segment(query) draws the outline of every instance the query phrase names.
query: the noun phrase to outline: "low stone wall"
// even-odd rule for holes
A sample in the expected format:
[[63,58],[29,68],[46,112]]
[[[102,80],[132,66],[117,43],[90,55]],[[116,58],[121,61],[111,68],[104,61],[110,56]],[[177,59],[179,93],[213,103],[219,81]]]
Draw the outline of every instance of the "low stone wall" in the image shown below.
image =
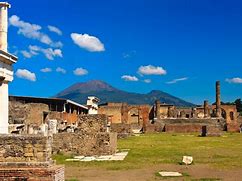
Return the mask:
[[81,155],[87,156],[96,155],[107,155],[115,153],[115,152],[117,148],[117,134],[115,133],[104,133],[88,134],[80,132],[76,132],[78,133],[60,133],[53,135],[53,148],[52,146],[53,153],[58,153],[60,152],[68,154]]
[[184,125],[174,124],[168,124],[166,125],[165,126],[165,132],[172,133],[189,133],[196,132],[200,133],[202,129],[202,125],[198,125],[188,124]]
[[49,163],[51,160],[51,146],[52,138],[39,135],[0,135],[0,163],[1,165],[13,162],[16,163],[24,163],[22,162],[34,163],[38,162]]
[[51,151],[52,137],[47,137],[40,135],[10,135],[12,134],[4,135],[0,134],[0,180],[9,181],[14,181],[18,180],[25,181],[64,181],[64,166],[59,165],[55,165],[51,158]]
[[202,126],[207,126],[212,132],[212,128],[216,128],[216,130],[220,130],[220,131],[224,130],[226,123],[227,122],[223,119],[157,119],[153,124],[149,123],[147,124],[145,128],[145,132],[160,132],[165,131],[163,132],[179,133],[183,133],[196,132],[200,133],[202,129]]
[[125,138],[131,135],[132,131],[131,129],[131,125],[130,124],[116,123],[112,123],[111,126],[111,132],[115,132],[117,133],[117,137],[120,138]]

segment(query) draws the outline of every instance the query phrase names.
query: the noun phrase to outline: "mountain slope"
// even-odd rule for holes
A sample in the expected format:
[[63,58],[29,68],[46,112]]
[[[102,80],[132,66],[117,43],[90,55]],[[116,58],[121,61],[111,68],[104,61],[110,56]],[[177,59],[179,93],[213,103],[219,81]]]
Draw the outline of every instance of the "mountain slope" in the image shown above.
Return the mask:
[[101,103],[110,102],[126,102],[130,104],[154,104],[155,100],[159,99],[162,103],[173,104],[177,106],[183,106],[187,107],[194,106],[193,104],[173,96],[169,94],[158,90],[154,90],[146,94],[133,93],[124,91],[117,89],[106,83],[102,81],[97,80],[93,80],[88,82],[75,84],[64,90],[59,93],[55,96],[53,97],[64,98],[69,99],[80,103],[85,104],[88,96],[94,96],[98,97],[101,101]]

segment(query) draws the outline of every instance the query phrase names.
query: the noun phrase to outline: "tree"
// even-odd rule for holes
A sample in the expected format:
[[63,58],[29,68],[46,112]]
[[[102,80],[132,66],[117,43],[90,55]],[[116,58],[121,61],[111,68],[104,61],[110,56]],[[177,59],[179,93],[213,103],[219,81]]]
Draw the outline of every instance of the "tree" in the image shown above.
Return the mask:
[[241,99],[236,99],[235,102],[236,107],[238,112],[242,112],[242,104]]

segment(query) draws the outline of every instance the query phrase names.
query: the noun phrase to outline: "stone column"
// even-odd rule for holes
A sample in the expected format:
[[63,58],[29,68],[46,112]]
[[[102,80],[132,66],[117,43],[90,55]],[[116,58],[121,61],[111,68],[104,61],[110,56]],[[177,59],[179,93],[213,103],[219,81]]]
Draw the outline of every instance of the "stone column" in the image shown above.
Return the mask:
[[6,2],[0,2],[0,50],[2,50],[6,52],[7,52],[7,45],[8,47],[7,38],[8,22],[8,8],[10,8],[10,4],[9,4]]
[[221,106],[220,91],[220,81],[216,81],[216,117],[221,117]]
[[0,83],[0,133],[3,134],[7,134],[8,132],[8,116],[9,112],[8,103],[8,82],[4,81],[3,81],[1,82]]
[[208,118],[209,116],[209,105],[207,100],[205,100],[204,103],[204,118]]
[[0,2],[0,134],[4,134],[8,133],[8,119],[9,110],[8,112],[9,107],[8,102],[8,83],[12,81],[13,79],[13,71],[12,64],[16,63],[17,59],[18,58],[12,55],[7,52],[7,45],[8,47],[7,39],[8,19],[8,9],[11,5],[5,2]]

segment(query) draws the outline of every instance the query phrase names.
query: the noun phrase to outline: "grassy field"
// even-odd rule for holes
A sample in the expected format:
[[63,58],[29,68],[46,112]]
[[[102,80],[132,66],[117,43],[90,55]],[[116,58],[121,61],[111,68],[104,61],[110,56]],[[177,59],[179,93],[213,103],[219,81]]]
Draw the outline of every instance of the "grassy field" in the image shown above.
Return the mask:
[[58,155],[54,155],[53,159],[57,160],[57,164],[64,164],[67,166],[77,166],[81,168],[86,167],[99,167],[111,170],[139,169],[154,165],[166,163],[178,165],[181,162],[182,156],[186,155],[189,156],[193,156],[194,160],[194,164],[207,164],[213,167],[225,169],[242,168],[242,134],[225,134],[221,137],[199,137],[194,134],[169,134],[164,133],[160,134],[146,134],[139,136],[135,136],[125,139],[118,140],[118,149],[130,149],[128,155],[124,161],[119,161],[91,162],[65,162],[65,158],[70,158],[70,156]]

